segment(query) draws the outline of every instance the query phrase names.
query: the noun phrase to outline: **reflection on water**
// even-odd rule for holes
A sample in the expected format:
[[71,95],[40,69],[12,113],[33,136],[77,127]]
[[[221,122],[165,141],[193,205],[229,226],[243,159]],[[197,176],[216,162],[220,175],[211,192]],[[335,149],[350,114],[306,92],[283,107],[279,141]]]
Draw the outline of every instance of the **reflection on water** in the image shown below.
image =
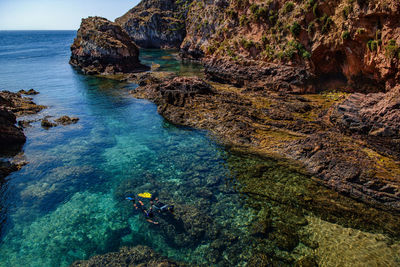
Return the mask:
[[[182,261],[196,264],[230,266],[239,265],[262,266],[267,264],[284,265],[302,264],[309,267],[316,263],[322,266],[347,266],[376,264],[394,266],[399,264],[398,216],[374,209],[319,186],[308,177],[286,163],[228,151],[211,140],[205,132],[174,126],[163,120],[152,103],[131,98],[129,94],[137,85],[79,75],[68,66],[69,47],[75,32],[19,32],[15,33],[0,33],[0,46],[7,48],[8,53],[0,54],[0,63],[8,70],[0,73],[4,88],[14,91],[32,87],[41,92],[34,100],[50,107],[36,117],[70,115],[81,118],[78,124],[45,130],[36,124],[26,130],[28,141],[24,148],[26,157],[30,163],[21,170],[9,176],[1,188],[2,217],[4,221],[0,247],[0,266],[66,266],[76,260],[111,251],[116,251],[122,246],[147,245],[167,256]],[[151,225],[123,198],[144,191],[152,192],[165,202],[175,205],[175,214],[156,215],[159,226]],[[142,62],[160,64],[160,70],[174,71],[184,75],[196,74],[201,68],[193,63],[180,63],[171,51],[150,50],[142,52]],[[25,59],[21,59],[28,49],[32,55]],[[11,46],[17,41],[18,47]]]

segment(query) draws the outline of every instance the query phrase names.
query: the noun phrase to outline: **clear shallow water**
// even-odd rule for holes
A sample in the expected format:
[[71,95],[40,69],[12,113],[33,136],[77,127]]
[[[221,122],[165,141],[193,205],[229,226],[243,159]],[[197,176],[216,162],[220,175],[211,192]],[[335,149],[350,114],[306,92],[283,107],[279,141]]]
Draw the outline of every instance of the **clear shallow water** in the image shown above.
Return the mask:
[[[349,199],[338,197],[330,191],[317,186],[308,177],[274,161],[228,152],[210,139],[206,132],[176,127],[167,123],[157,114],[155,105],[147,101],[132,98],[129,93],[136,85],[80,75],[68,65],[69,51],[75,32],[0,32],[0,89],[14,91],[32,88],[42,92],[33,100],[49,108],[34,117],[70,115],[80,117],[78,124],[45,130],[37,123],[25,130],[27,142],[24,148],[25,156],[29,163],[21,170],[10,175],[2,186],[0,203],[2,220],[0,252],[0,266],[67,266],[74,261],[95,255],[118,250],[121,246],[148,245],[164,255],[182,261],[207,265],[260,265],[265,254],[283,264],[291,264],[300,259],[311,256],[322,265],[328,266],[341,251],[337,247],[344,244],[352,248],[358,248],[357,253],[348,255],[348,263],[355,263],[360,255],[373,264],[378,263],[392,265],[398,263],[395,252],[400,248],[396,240],[387,235],[394,231],[397,217],[370,209]],[[176,204],[176,215],[183,221],[176,221],[160,218],[160,226],[150,225],[123,200],[125,196],[143,191],[157,192],[162,200]],[[141,53],[142,61],[147,64],[154,62],[161,65],[160,70],[175,71],[182,75],[190,75],[201,70],[196,64],[184,64],[176,60],[173,51],[148,50]],[[364,234],[363,238],[348,239],[349,234],[344,229]],[[367,248],[379,248],[379,255],[372,254],[363,244],[369,244]],[[357,211],[370,211],[363,217]],[[369,214],[373,214],[375,219],[368,221]],[[378,227],[385,222],[387,227]]]

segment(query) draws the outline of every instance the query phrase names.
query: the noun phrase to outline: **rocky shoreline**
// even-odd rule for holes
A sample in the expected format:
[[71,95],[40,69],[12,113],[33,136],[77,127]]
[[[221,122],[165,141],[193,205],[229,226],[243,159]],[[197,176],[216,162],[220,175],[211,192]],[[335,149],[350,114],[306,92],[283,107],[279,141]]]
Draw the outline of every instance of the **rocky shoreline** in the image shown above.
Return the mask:
[[[169,121],[175,124],[210,130],[214,134],[224,143],[266,155],[272,155],[300,162],[313,177],[326,186],[344,194],[379,208],[400,211],[400,173],[398,148],[399,144],[399,124],[390,119],[400,112],[396,104],[386,105],[386,115],[381,115],[379,119],[363,120],[363,126],[353,122],[360,127],[352,128],[345,124],[350,111],[354,117],[362,115],[355,109],[346,109],[357,95],[349,95],[337,92],[318,94],[293,94],[283,91],[261,90],[257,87],[238,87],[209,82],[196,78],[176,78],[171,79],[142,85],[131,93],[134,97],[152,100],[158,105],[158,112]],[[375,101],[366,112],[378,109],[381,102]],[[370,94],[365,99],[381,99],[383,94]],[[364,128],[371,129],[363,132],[357,131]],[[395,103],[398,98],[391,98]],[[391,134],[389,139],[387,133]]]
[[[27,115],[35,114],[47,107],[35,104],[31,98],[22,96],[23,94],[34,95],[38,93],[35,90],[31,89],[27,91],[22,90],[18,93],[14,93],[7,91],[1,91],[0,94],[0,156],[7,159],[0,162],[0,180],[12,172],[16,171],[26,164],[26,162],[16,155],[20,153],[25,142],[26,142],[26,138],[23,132],[23,128],[17,125],[17,117]],[[10,160],[8,159],[14,157],[14,159]]]

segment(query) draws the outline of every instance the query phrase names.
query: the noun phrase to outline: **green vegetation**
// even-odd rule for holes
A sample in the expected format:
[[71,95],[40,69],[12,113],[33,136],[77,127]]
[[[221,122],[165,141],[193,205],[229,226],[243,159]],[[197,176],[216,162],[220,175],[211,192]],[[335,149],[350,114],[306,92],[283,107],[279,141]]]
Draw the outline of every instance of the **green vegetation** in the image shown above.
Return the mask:
[[361,35],[365,33],[366,31],[366,29],[364,28],[358,28],[356,32],[357,32],[358,35]]
[[275,56],[275,51],[274,47],[271,46],[267,44],[265,47],[265,49],[263,53],[263,55],[264,55],[270,60],[272,60]]
[[291,40],[283,47],[282,51],[281,51],[277,53],[277,57],[282,60],[282,59],[286,58],[287,59],[292,59],[296,54],[303,58],[309,60],[311,57],[310,51],[309,53],[302,44],[297,41],[293,40]]
[[316,3],[316,1],[314,0],[308,0],[305,6],[305,10],[308,11],[309,11],[311,7],[313,7]]
[[254,17],[256,21],[261,21],[263,19],[267,20],[269,16],[269,12],[268,8],[264,7],[261,7],[257,9],[254,14]]
[[348,32],[347,30],[343,32],[342,35],[342,39],[345,40],[349,39],[350,37],[350,35],[349,30]]
[[262,43],[264,44],[268,42],[267,36],[265,35],[263,35],[262,38]]
[[241,46],[247,50],[250,50],[250,48],[254,47],[254,42],[251,40],[247,40],[243,38],[240,41]]
[[310,24],[308,26],[307,31],[309,35],[313,34],[315,30],[315,22],[310,22]]
[[250,22],[248,18],[244,15],[242,15],[239,20],[240,27],[241,26],[247,26],[249,23]]
[[353,7],[349,5],[347,7],[346,5],[342,11],[342,14],[345,19],[347,19],[349,15],[353,10]]
[[258,5],[253,3],[250,7],[251,14],[252,12],[254,14],[259,8],[259,6]]
[[218,48],[214,45],[210,45],[212,46],[209,46],[206,48],[207,54],[214,54],[214,53],[217,49]]
[[367,44],[367,48],[372,52],[377,51],[378,45],[378,41],[374,40],[369,40]]
[[324,16],[320,18],[320,22],[322,23],[322,26],[323,24],[321,32],[323,33],[327,33],[330,29],[333,22],[332,18],[331,17],[326,15],[325,13]]
[[283,11],[285,13],[289,13],[293,11],[294,9],[294,3],[289,1],[290,2],[286,2],[284,6]]
[[385,56],[392,59],[395,58],[400,58],[400,47],[397,45],[395,40],[390,40],[386,46],[385,49]]
[[290,32],[291,32],[293,36],[297,37],[300,34],[301,28],[300,24],[296,22],[294,22],[290,28]]
[[315,17],[318,17],[318,3],[315,3],[313,7],[313,13]]
[[238,15],[238,14],[235,10],[231,9],[228,9],[226,12],[227,16],[232,19],[237,19]]

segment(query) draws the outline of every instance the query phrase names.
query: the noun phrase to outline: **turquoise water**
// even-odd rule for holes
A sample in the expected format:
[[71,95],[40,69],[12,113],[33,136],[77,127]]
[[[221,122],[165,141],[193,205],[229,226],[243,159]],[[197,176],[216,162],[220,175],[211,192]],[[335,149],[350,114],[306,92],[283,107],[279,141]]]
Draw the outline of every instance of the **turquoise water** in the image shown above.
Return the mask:
[[[229,152],[214,142],[206,132],[171,125],[157,114],[155,105],[147,101],[132,98],[129,94],[137,85],[81,75],[68,65],[69,47],[76,32],[61,32],[0,32],[0,89],[14,91],[33,88],[41,93],[33,98],[38,103],[49,107],[32,118],[67,115],[81,118],[77,124],[45,130],[37,123],[26,129],[27,142],[24,148],[24,156],[29,164],[7,177],[0,194],[1,220],[0,266],[67,266],[76,260],[116,250],[123,246],[147,245],[164,255],[177,260],[196,264],[230,266],[260,266],[264,254],[284,265],[292,265],[298,260],[310,255],[323,266],[335,257],[338,245],[337,238],[344,228],[362,232],[371,245],[367,247],[364,239],[351,240],[348,233],[339,240],[354,249],[356,256],[350,254],[348,262],[356,261],[360,255],[370,258],[371,248],[379,247],[379,255],[373,263],[392,263],[396,260],[394,254],[398,247],[395,239],[387,234],[392,228],[381,229],[378,222],[362,218],[363,223],[354,223],[353,212],[336,212],[347,205],[355,210],[370,209],[346,198],[337,200],[325,199],[332,192],[315,185],[308,177],[274,161]],[[123,197],[145,191],[157,193],[164,202],[176,204],[176,219],[158,217],[160,226],[148,224],[142,215],[136,213]],[[197,65],[176,60],[174,51],[146,50],[141,53],[142,62],[160,64],[160,70],[174,71],[181,75],[190,75],[202,69]],[[386,222],[396,222],[397,218],[383,213]],[[321,209],[313,207],[324,201],[325,206]],[[309,198],[316,200],[310,203]]]

